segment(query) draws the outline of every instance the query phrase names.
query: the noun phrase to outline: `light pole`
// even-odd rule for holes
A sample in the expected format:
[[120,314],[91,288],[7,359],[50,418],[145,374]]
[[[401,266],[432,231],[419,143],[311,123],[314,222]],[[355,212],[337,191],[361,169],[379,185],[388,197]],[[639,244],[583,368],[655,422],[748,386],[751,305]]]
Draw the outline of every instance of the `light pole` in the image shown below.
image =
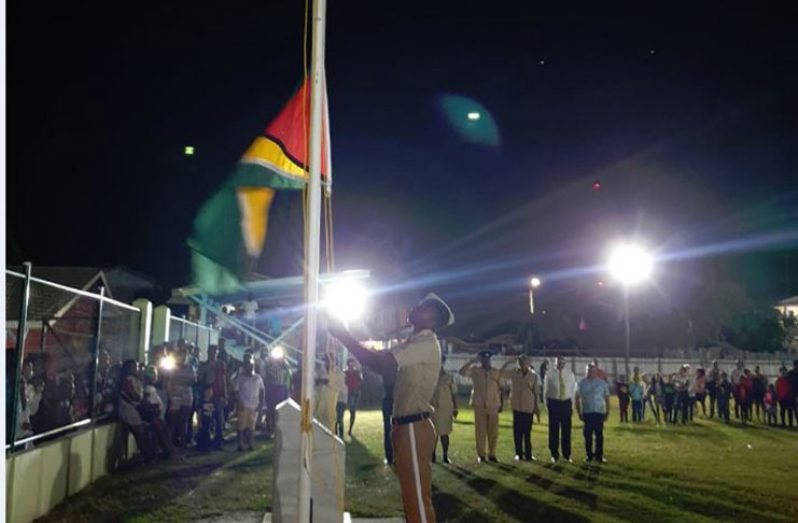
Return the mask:
[[532,277],[530,281],[529,297],[530,311],[530,315],[534,315],[535,311],[534,306],[534,289],[538,288],[542,284],[541,280],[537,277]]
[[629,379],[629,362],[631,349],[629,307],[629,287],[649,278],[653,270],[653,258],[644,248],[634,244],[621,244],[613,247],[609,258],[608,267],[613,277],[623,284],[623,292],[625,327],[625,370],[627,379]]

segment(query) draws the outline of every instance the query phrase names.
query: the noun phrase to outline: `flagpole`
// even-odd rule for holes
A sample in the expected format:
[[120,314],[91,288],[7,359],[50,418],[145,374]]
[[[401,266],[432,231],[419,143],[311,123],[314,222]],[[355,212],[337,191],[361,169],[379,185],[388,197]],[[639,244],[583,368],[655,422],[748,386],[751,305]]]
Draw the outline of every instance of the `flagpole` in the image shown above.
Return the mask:
[[324,100],[324,59],[326,0],[314,0],[312,22],[310,129],[308,200],[308,242],[306,266],[306,294],[305,351],[302,363],[301,420],[301,441],[298,495],[298,521],[302,523],[310,523],[312,516],[311,491],[312,439],[313,396],[315,384],[314,374],[315,369],[319,291],[320,242],[321,230],[321,163],[322,115]]

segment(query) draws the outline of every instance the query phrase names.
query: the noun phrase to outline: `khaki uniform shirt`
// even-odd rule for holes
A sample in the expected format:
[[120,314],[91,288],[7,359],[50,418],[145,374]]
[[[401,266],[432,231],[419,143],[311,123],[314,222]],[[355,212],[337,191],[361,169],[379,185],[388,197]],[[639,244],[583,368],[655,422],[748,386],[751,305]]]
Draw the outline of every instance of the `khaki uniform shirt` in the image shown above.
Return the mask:
[[481,367],[473,366],[467,369],[461,374],[472,379],[473,387],[471,398],[471,405],[478,407],[483,407],[493,409],[498,409],[501,405],[501,391],[500,382],[501,374],[499,370],[493,368],[486,370]]
[[525,375],[520,369],[506,371],[502,376],[511,379],[511,409],[526,413],[533,413],[537,408],[538,399],[537,390],[538,385],[537,374],[530,368]]
[[398,368],[394,390],[394,398],[393,417],[401,417],[421,413],[430,413],[434,411],[431,401],[437,384],[441,365],[441,349],[435,333],[430,330],[422,330],[412,335],[406,343],[398,346],[391,351],[398,364]]

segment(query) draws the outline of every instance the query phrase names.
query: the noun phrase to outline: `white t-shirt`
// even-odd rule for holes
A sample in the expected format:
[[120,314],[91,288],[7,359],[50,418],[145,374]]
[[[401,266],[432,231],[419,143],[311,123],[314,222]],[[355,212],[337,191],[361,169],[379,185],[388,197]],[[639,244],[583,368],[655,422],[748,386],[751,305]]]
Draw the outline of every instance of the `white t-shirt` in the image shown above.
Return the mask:
[[254,300],[244,302],[243,306],[244,310],[244,317],[247,319],[256,319],[256,313],[258,309],[258,303]]
[[248,409],[258,409],[261,391],[265,394],[265,388],[262,379],[258,374],[254,375],[239,375],[234,379],[233,387],[238,399],[242,406]]

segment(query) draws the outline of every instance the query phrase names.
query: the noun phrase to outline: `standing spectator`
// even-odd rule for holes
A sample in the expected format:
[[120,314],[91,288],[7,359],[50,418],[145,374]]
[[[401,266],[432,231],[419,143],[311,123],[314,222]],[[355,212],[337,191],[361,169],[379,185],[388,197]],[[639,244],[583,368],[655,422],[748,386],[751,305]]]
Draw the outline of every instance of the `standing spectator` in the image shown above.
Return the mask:
[[[586,455],[586,461],[590,462],[594,460],[599,463],[607,463],[604,457],[603,434],[603,426],[608,418],[610,406],[609,398],[610,394],[609,386],[606,381],[598,378],[595,365],[589,364],[587,368],[587,376],[581,380],[578,385],[575,398],[577,414],[584,424],[583,432],[585,441]],[[593,444],[593,436],[595,436],[595,448]]]
[[690,381],[689,372],[690,364],[683,364],[678,373],[673,378],[673,382],[676,393],[676,405],[675,410],[679,411],[682,424],[685,424],[689,418],[689,405],[690,407],[689,392]]
[[698,368],[696,371],[696,375],[694,379],[694,402],[701,406],[702,416],[706,418],[706,407],[705,402],[706,398],[707,382],[706,371],[702,368]]
[[140,378],[139,363],[134,360],[126,360],[123,365],[121,373],[122,379],[119,402],[119,416],[121,420],[133,434],[139,449],[148,461],[154,457],[146,432],[145,426],[138,409],[143,399],[144,386]]
[[715,394],[717,385],[720,379],[720,369],[717,360],[714,360],[710,371],[706,381],[706,387],[710,400],[710,417],[714,417],[715,413],[715,408],[716,398]]
[[[246,323],[253,328],[257,328],[256,324],[257,320],[258,302],[254,298],[252,294],[249,294],[246,301],[243,304],[243,310],[244,312],[243,317]],[[246,344],[252,344],[254,340],[248,335],[246,337]]]
[[[630,399],[629,385],[626,382],[626,376],[621,375],[618,382],[616,382],[616,394],[618,398],[620,421],[621,423],[629,421],[628,414]],[[596,377],[598,377],[598,373],[596,373]]]
[[237,451],[244,451],[244,444],[251,452],[254,448],[254,439],[255,423],[259,412],[263,407],[265,396],[265,388],[261,377],[254,373],[254,367],[251,360],[245,360],[241,373],[236,378],[233,384],[233,388],[235,395],[238,424],[237,428],[238,444]]
[[[458,411],[456,397],[456,391],[453,376],[445,371],[444,364],[447,358],[442,354],[441,362],[441,366],[438,379],[431,403],[434,409],[432,416],[433,424],[435,428],[437,436],[441,443],[442,451],[442,462],[447,464],[451,463],[448,453],[449,447],[449,436],[452,431],[453,425],[453,418],[457,417]],[[431,461],[436,462],[437,440]]]
[[777,401],[775,387],[773,384],[769,384],[763,400],[764,411],[767,419],[767,424],[770,426],[776,426],[777,422],[776,409]]
[[336,387],[336,409],[335,434],[339,436],[343,441],[344,437],[344,417],[348,402],[348,388],[346,382],[346,374],[336,367],[335,369],[337,377],[332,384]]
[[160,396],[155,386],[158,381],[158,372],[155,366],[150,365],[145,368],[144,373],[144,382],[142,401],[139,406],[139,412],[144,423],[153,429],[156,434],[159,443],[162,449],[164,456],[168,458],[174,455],[174,450],[167,427],[162,417],[164,406]]
[[752,387],[752,406],[755,410],[757,421],[764,422],[765,415],[764,410],[764,397],[768,388],[768,382],[767,377],[762,374],[760,370],[760,366],[756,365],[753,375],[750,375]]
[[547,374],[544,386],[547,406],[549,413],[549,445],[552,463],[556,463],[559,458],[561,449],[565,461],[572,464],[571,453],[571,427],[573,407],[573,398],[576,386],[573,372],[566,368],[566,362],[564,357],[560,355],[555,360],[556,368]]
[[790,383],[787,376],[787,368],[783,365],[780,369],[780,375],[776,382],[776,394],[779,404],[781,426],[787,426],[786,422],[788,419],[790,428],[794,425],[795,404],[795,394],[792,392]]
[[350,358],[347,363],[347,369],[345,372],[345,380],[348,396],[348,407],[350,416],[349,421],[348,435],[352,437],[352,432],[356,417],[356,413],[363,380],[362,371],[357,367],[355,359]]
[[[733,388],[735,391],[744,375],[744,364],[742,360],[738,360],[736,363],[736,367],[732,371],[730,377],[730,381]],[[735,401],[735,419],[740,419],[741,415],[740,410],[740,404]]]
[[750,372],[747,368],[745,370],[734,387],[735,407],[736,411],[739,409],[741,424],[746,425],[749,420],[752,385],[748,376]]
[[592,361],[592,363],[596,370],[596,377],[599,379],[606,381],[608,380],[608,376],[607,374],[604,370],[600,368],[598,361],[595,357]]
[[[539,380],[539,386],[538,397],[542,399],[545,397],[544,384],[546,374],[548,370],[549,364],[548,360],[544,359],[540,365],[538,382]],[[540,400],[536,415],[538,423],[540,423],[540,411],[542,407],[545,407],[545,402]]]
[[664,418],[667,423],[676,423],[675,406],[676,389],[673,383],[674,373],[663,377],[662,385],[663,395],[663,401],[662,405]]
[[733,390],[733,387],[727,376],[726,372],[721,372],[718,382],[716,384],[716,394],[718,418],[728,424],[730,423],[730,410],[729,405]]
[[38,434],[58,428],[58,417],[61,401],[61,397],[59,387],[59,377],[55,367],[55,362],[51,354],[44,352],[41,357],[41,362],[43,367],[42,382],[42,393],[38,411],[31,421],[34,433]]
[[334,356],[326,352],[323,356],[323,363],[317,374],[315,392],[314,417],[323,425],[328,428],[331,432],[336,433],[336,409],[337,398],[340,390],[345,387],[343,374],[336,365],[334,360]]
[[[660,424],[660,405],[662,401],[662,379],[660,373],[656,372],[650,379],[648,384],[647,384],[644,404],[643,408],[645,413],[645,405],[648,404],[652,413],[654,416],[657,424]],[[645,376],[644,378],[644,384],[645,382]]]
[[187,429],[188,417],[193,405],[193,387],[196,381],[196,376],[187,359],[186,348],[178,346],[173,354],[175,359],[175,368],[167,383],[169,403],[167,419],[170,434],[173,438],[175,446],[183,447],[188,445],[187,436]]
[[[460,375],[471,378],[473,384],[471,402],[474,408],[476,449],[478,462],[486,462],[485,443],[487,439],[488,448],[487,461],[498,462],[496,455],[496,449],[498,433],[498,414],[501,407],[501,400],[500,371],[491,367],[491,359],[492,353],[488,351],[481,351],[478,356],[467,361],[459,371]],[[480,367],[473,367],[475,363],[480,363]]]
[[632,422],[643,422],[643,410],[645,389],[645,385],[642,378],[639,373],[639,369],[635,366],[633,377],[628,389],[632,404]]
[[513,431],[515,451],[515,460],[536,461],[532,449],[531,435],[534,413],[538,411],[538,386],[536,373],[528,366],[528,358],[523,355],[516,359],[518,367],[508,371],[507,367],[513,363],[513,359],[508,359],[501,370],[501,377],[511,379],[511,404],[513,412]]
[[282,349],[276,346],[270,353],[265,363],[263,378],[266,389],[266,410],[264,431],[268,439],[272,437],[276,426],[276,406],[288,398],[288,389],[291,382],[291,374]]
[[790,389],[791,394],[793,399],[792,405],[797,418],[798,418],[798,397],[798,358],[793,363],[793,368],[787,373],[786,377],[789,383]]
[[[212,447],[216,450],[223,450],[224,444],[224,439],[225,411],[228,401],[228,393],[227,370],[225,363],[218,359],[219,349],[216,345],[211,345],[208,350],[208,360],[200,366],[199,375],[199,380],[205,389],[210,389],[211,393],[211,400],[213,404],[213,424],[215,432]],[[209,431],[211,427],[207,427]]]
[[187,422],[186,431],[187,435],[186,444],[189,445],[193,442],[194,436],[194,416],[198,409],[201,401],[200,386],[197,377],[199,369],[199,349],[193,342],[185,342],[186,351],[187,365],[192,371],[194,376],[194,383],[191,388],[192,390],[192,400],[187,417]]

